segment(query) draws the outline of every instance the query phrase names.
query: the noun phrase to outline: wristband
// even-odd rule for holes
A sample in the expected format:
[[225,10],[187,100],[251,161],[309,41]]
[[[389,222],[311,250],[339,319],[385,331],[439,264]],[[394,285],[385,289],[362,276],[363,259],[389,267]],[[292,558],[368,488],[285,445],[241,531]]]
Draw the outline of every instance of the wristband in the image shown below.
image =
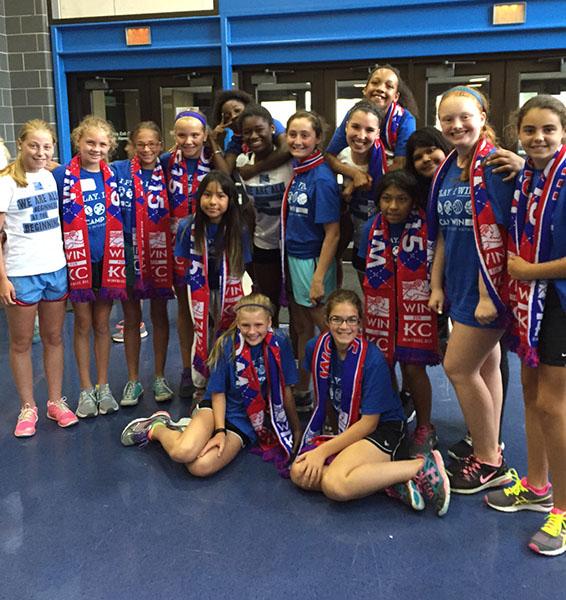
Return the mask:
[[213,152],[214,155],[219,154],[223,154],[223,151],[219,149]]
[[223,432],[226,436],[227,432],[227,431],[225,427],[221,427],[223,428],[216,428],[213,432],[212,438],[213,437],[217,434]]

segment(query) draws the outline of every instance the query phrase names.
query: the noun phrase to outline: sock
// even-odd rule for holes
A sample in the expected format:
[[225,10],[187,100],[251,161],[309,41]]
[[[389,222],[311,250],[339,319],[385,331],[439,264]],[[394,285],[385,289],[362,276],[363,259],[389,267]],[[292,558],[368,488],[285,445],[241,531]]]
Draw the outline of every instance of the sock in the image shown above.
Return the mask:
[[552,486],[550,482],[547,483],[544,487],[540,488],[538,488],[528,483],[528,481],[526,477],[522,479],[522,481],[523,485],[528,489],[533,492],[537,495],[541,496],[547,494],[551,488]]
[[551,511],[552,514],[566,515],[566,509],[562,509],[555,506]]
[[164,426],[165,428],[165,424],[161,421],[156,421],[149,427],[148,431],[147,438],[151,441],[153,437],[153,432],[155,428],[159,426]]

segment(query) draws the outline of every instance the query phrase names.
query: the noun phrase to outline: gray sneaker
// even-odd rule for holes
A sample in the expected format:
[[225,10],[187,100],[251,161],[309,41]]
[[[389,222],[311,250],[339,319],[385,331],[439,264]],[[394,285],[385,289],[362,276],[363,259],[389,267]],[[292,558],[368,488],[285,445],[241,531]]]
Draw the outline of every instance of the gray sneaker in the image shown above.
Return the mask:
[[159,377],[155,376],[153,383],[153,389],[154,395],[156,402],[162,402],[170,400],[173,398],[174,394],[167,381],[164,377]]
[[527,488],[519,477],[516,469],[509,469],[508,474],[512,479],[512,485],[505,488],[493,491],[485,495],[484,500],[488,506],[497,510],[504,512],[515,512],[523,510],[527,510],[539,512],[550,512],[553,507],[552,487],[546,494],[539,495]]
[[171,418],[168,412],[164,411],[159,411],[146,418],[139,418],[132,421],[123,429],[121,436],[121,442],[124,446],[141,445],[145,445],[149,441],[148,436],[149,430],[155,423],[160,422],[167,427],[171,424]]
[[144,391],[142,384],[138,381],[128,381],[124,388],[122,398],[120,402],[120,406],[133,406],[137,405],[140,399],[143,395]]
[[78,404],[77,408],[75,412],[76,416],[83,418],[96,417],[98,414],[98,409],[95,388],[83,389],[80,393]]
[[97,391],[98,407],[99,414],[104,415],[115,412],[119,410],[119,406],[112,393],[110,389],[109,384],[102,384],[104,385],[97,386],[96,393]]

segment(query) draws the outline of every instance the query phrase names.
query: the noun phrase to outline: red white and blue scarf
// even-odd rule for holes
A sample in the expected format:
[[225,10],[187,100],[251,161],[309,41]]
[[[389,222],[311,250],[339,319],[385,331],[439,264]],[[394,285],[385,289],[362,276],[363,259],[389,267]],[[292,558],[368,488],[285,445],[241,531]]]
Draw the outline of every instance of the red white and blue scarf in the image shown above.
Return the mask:
[[397,257],[395,257],[390,237],[390,226],[381,213],[376,214],[371,227],[366,254],[366,270],[363,285],[365,301],[365,336],[381,350],[391,367],[396,360],[412,364],[431,365],[440,363],[438,345],[436,314],[427,306],[430,295],[429,268],[427,261],[427,234],[426,215],[422,209],[414,209],[407,219],[399,244]]
[[170,231],[169,202],[163,169],[158,161],[155,166],[147,186],[144,186],[141,163],[139,157],[135,156],[131,162],[131,171],[134,193],[135,219],[136,226],[133,238],[135,282],[133,291],[136,298],[172,298],[173,272],[172,241]]
[[286,228],[288,212],[288,198],[294,181],[297,175],[304,173],[321,165],[325,162],[324,157],[320,150],[316,150],[313,154],[301,161],[293,160],[293,175],[287,186],[282,200],[281,211],[281,269],[282,277],[280,306],[288,306],[288,299],[286,295],[285,280],[286,276],[285,263],[286,259],[285,250]]
[[[329,388],[333,350],[335,351],[333,338],[329,331],[320,335],[316,342],[313,354],[311,369],[313,378],[314,394],[314,412],[306,428],[301,444],[301,452],[307,451],[332,438],[334,436],[321,435],[326,417],[327,404],[329,400]],[[338,415],[338,433],[342,433],[355,422],[359,420],[362,397],[363,370],[369,342],[362,337],[356,337],[347,349],[346,357],[343,364],[341,384],[341,403]]]
[[[533,180],[534,167],[529,159],[519,177],[513,200],[508,241],[508,251],[510,255],[519,256],[529,263],[542,263],[550,260],[551,252],[552,236],[566,236],[566,232],[552,231],[552,220],[555,207],[561,190],[566,183],[566,146],[561,146],[546,166],[537,180]],[[540,328],[543,316],[548,280],[525,281],[509,278],[509,297],[514,318],[512,326],[512,348],[516,351],[527,366],[536,367],[539,363],[538,349]]]
[[[177,148],[170,156],[168,165],[169,179],[169,192],[172,238],[172,242],[174,246],[177,229],[180,220],[194,214],[196,210],[195,196],[199,185],[203,178],[210,172],[211,155],[207,147],[203,146],[196,168],[191,180],[189,190],[189,178],[185,160],[181,148]],[[185,279],[187,260],[181,257],[174,256],[174,265],[175,285],[180,286],[185,285]]]
[[[194,348],[193,367],[202,377],[207,378],[210,373],[207,366],[208,352],[208,330],[210,307],[210,289],[208,279],[208,244],[205,231],[203,253],[198,249],[195,240],[195,223],[193,218],[190,228],[190,257],[188,261],[188,285],[190,293],[191,312],[194,325]],[[224,251],[221,262],[220,274],[220,310],[219,321],[216,325],[216,336],[229,328],[235,317],[234,306],[244,294],[240,277],[231,276],[227,256]]]
[[247,414],[258,440],[258,445],[264,459],[274,462],[280,472],[284,474],[285,468],[291,456],[293,445],[293,438],[285,410],[284,404],[285,392],[285,381],[282,366],[281,349],[277,340],[270,330],[266,336],[262,344],[264,362],[267,378],[267,399],[263,396],[259,379],[252,357],[251,349],[237,328],[234,341],[235,349],[236,384],[240,392]]
[[[487,156],[496,148],[487,138],[480,138],[476,146],[470,166],[470,190],[474,238],[482,277],[489,295],[497,310],[499,318],[507,316],[506,296],[506,256],[507,234],[504,227],[497,224],[491,198],[489,198],[484,175],[484,163]],[[429,252],[433,254],[438,232],[438,225],[437,202],[439,191],[445,176],[457,155],[454,149],[438,169],[435,174],[432,182],[428,212]]]
[[387,111],[380,129],[381,137],[384,141],[385,147],[390,153],[394,153],[396,145],[400,126],[405,113],[405,108],[396,102],[392,102]]
[[[72,302],[93,302],[97,297],[93,289],[92,268],[87,221],[84,206],[84,201],[80,178],[81,162],[80,156],[76,155],[66,167],[64,178],[62,206],[63,218],[63,236],[69,276],[70,298]],[[106,162],[100,160],[100,169],[103,178],[106,203],[105,243],[102,271],[102,284],[97,296],[103,299],[127,299],[126,288],[125,255],[122,216],[115,177]]]

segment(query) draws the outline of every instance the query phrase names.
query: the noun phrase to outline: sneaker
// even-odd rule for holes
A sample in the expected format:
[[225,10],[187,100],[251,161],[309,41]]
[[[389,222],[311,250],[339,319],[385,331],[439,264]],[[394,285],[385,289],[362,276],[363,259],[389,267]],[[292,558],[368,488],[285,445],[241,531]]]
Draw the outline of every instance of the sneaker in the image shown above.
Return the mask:
[[293,394],[295,402],[297,413],[306,413],[312,410],[313,404],[312,397],[310,391],[305,392],[296,392]]
[[179,395],[181,398],[188,399],[192,398],[195,391],[195,387],[192,380],[191,368],[189,367],[183,369],[181,380],[179,388]]
[[164,377],[155,377],[153,383],[153,391],[156,402],[162,402],[170,400],[173,398],[174,394],[173,390],[170,388],[168,383]]
[[405,417],[406,422],[409,423],[413,421],[416,417],[416,413],[412,395],[407,391],[402,390],[399,394]]
[[96,417],[98,414],[98,406],[96,396],[96,392],[94,388],[81,390],[77,408],[75,412],[76,416],[83,418]]
[[520,479],[515,469],[509,469],[508,474],[512,480],[513,485],[503,489],[490,492],[483,498],[486,504],[492,508],[504,512],[515,512],[523,510],[529,510],[539,512],[550,512],[553,507],[552,487],[548,485],[548,491],[543,494],[538,494],[526,487],[526,479]]
[[144,445],[148,443],[148,434],[150,429],[155,423],[160,422],[168,427],[171,422],[171,418],[168,412],[164,411],[157,411],[148,418],[140,418],[132,420],[123,430],[121,436],[121,443],[125,446],[140,445]]
[[410,442],[409,452],[410,456],[424,455],[430,452],[438,446],[438,440],[435,428],[433,425],[423,425],[415,428],[412,436]]
[[109,384],[96,385],[96,395],[98,403],[98,410],[99,414],[104,415],[115,412],[119,410],[119,406],[112,393],[110,389]]
[[68,406],[65,397],[56,402],[47,401],[47,417],[52,420],[55,420],[59,426],[65,428],[78,423],[78,418]]
[[124,387],[122,397],[120,401],[120,406],[133,406],[137,405],[139,401],[143,396],[144,390],[141,383],[138,381],[128,381]]
[[506,485],[511,482],[511,478],[508,472],[508,467],[503,457],[500,465],[496,466],[481,462],[472,454],[469,458],[458,463],[455,467],[452,472],[450,481],[452,492],[463,494],[473,494],[488,488]]
[[541,528],[531,539],[528,545],[531,550],[540,554],[548,556],[556,556],[566,552],[566,513],[555,512],[553,510],[546,518],[544,525]]
[[422,511],[425,507],[425,503],[421,493],[417,485],[412,479],[404,483],[399,483],[389,487],[384,490],[388,496],[399,500],[416,511]]
[[448,448],[447,452],[450,458],[457,460],[463,460],[469,457],[473,452],[473,448],[471,435],[468,433],[466,433],[465,437],[461,440],[455,444]]
[[450,486],[448,476],[445,470],[443,460],[440,452],[436,450],[432,451],[419,457],[424,459],[424,465],[419,471],[414,479],[421,493],[426,499],[431,501],[434,506],[438,516],[442,517],[448,510],[450,502]]
[[36,432],[36,424],[38,420],[38,410],[36,405],[32,408],[29,404],[25,404],[22,408],[18,416],[17,423],[13,434],[17,437],[32,437]]
[[[114,331],[112,334],[112,340],[117,343],[124,343],[124,321],[122,320],[115,325]],[[148,336],[148,332],[143,321],[140,324],[140,338],[144,338]]]

